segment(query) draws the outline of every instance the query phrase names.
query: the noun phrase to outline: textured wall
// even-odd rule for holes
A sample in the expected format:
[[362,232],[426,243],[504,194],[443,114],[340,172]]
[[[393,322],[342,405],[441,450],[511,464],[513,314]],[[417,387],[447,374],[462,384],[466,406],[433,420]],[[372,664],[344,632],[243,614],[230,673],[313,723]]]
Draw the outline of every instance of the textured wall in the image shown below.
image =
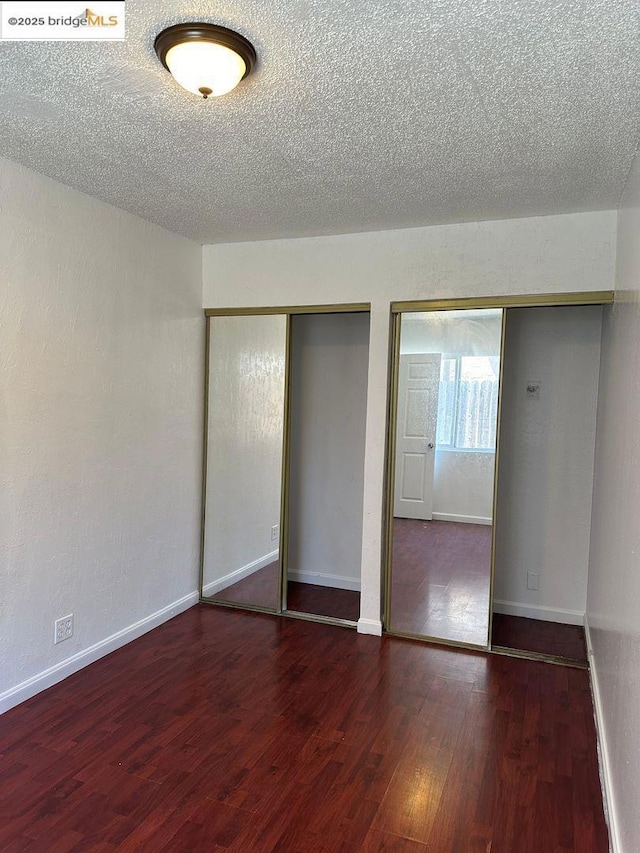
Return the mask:
[[324,237],[210,245],[203,248],[204,307],[267,304],[292,305],[360,301],[370,301],[387,312],[389,300],[421,299],[514,293],[538,293],[611,288],[613,281],[616,217],[613,211],[472,223]]
[[[0,706],[7,690],[174,603],[197,589],[203,330],[201,311],[201,256],[199,246],[4,160],[0,160],[0,393],[2,404],[0,431],[2,523],[0,553]],[[75,616],[75,636],[61,644],[53,646],[54,620],[71,613]]]
[[605,769],[608,782],[618,851],[630,853],[637,850],[640,837],[640,813],[638,806],[640,787],[640,570],[640,462],[639,439],[640,411],[640,160],[636,160],[618,222],[618,255],[615,306],[607,310],[603,333],[590,563],[587,612],[593,652],[592,673],[604,740]]
[[[506,323],[496,534],[495,597],[500,612],[571,623],[583,624],[586,598],[602,315],[601,306],[508,309]],[[525,388],[530,381],[540,382],[540,399],[529,399]],[[539,590],[527,589],[527,572],[539,573]]]
[[338,236],[205,246],[203,253],[204,303],[206,307],[231,305],[246,306],[265,304],[286,305],[363,301],[372,303],[369,360],[364,492],[361,616],[360,630],[380,631],[380,566],[388,359],[389,307],[390,300],[482,295],[610,289],[613,285],[616,215],[611,211],[593,213],[466,224]]

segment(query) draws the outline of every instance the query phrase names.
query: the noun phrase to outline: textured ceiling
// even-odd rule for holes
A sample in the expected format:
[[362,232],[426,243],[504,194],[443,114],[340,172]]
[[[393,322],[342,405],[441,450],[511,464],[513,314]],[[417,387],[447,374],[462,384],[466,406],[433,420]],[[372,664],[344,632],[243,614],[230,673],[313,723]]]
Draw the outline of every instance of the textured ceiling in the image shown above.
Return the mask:
[[[181,0],[127,0],[126,43],[0,43],[0,154],[203,243],[382,229],[616,207],[638,143],[640,117],[640,33],[638,0],[241,0],[215,3]],[[181,90],[157,61],[153,49],[154,36],[167,25],[200,18],[237,29],[257,46],[259,69],[235,91],[219,99],[199,100]]]

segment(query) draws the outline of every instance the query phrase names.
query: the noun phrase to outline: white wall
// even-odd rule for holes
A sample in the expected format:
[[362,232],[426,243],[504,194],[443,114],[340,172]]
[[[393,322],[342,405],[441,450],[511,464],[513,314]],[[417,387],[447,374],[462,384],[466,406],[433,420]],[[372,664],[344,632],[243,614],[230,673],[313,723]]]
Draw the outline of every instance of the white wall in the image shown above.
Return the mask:
[[[575,624],[583,624],[586,598],[602,314],[601,306],[508,309],[506,322],[497,508],[494,602],[497,612]],[[539,590],[527,590],[527,572],[539,573]],[[539,400],[527,397],[527,383],[540,382]]]
[[640,726],[640,504],[640,160],[636,158],[618,220],[618,248],[615,305],[605,312],[602,353],[587,612],[592,652],[592,676],[602,744],[615,850],[630,853],[637,850],[640,837]]
[[369,313],[294,315],[292,323],[291,431],[289,579],[339,588],[359,590],[362,552],[362,535],[365,433],[369,335]]
[[337,236],[205,246],[203,253],[204,307],[338,303],[364,301],[372,304],[371,321],[365,459],[361,610],[360,631],[380,632],[380,573],[390,300],[400,300],[611,289],[613,284],[616,216],[614,211],[465,224]]
[[[429,313],[407,313],[402,316],[400,354],[416,354],[428,352],[456,355],[499,356],[502,326],[502,312],[492,310]],[[493,491],[495,456],[493,452],[455,451],[436,448],[434,462],[433,519],[491,524],[493,512]]]
[[495,464],[495,453],[486,452],[435,450],[433,514],[434,520],[444,520],[470,523],[491,524],[493,513],[493,488]]
[[[6,709],[196,601],[199,536],[203,337],[200,248],[192,243],[5,160],[0,160],[0,397],[3,405],[0,432],[1,519],[0,568],[0,710]],[[73,638],[53,646],[54,620],[72,613],[76,621]]]
[[[204,571],[203,578],[205,595],[213,595],[277,559],[278,541],[272,539],[272,527],[280,523],[286,344],[286,317],[282,315],[215,317],[210,318],[208,449]],[[276,601],[263,601],[264,606],[276,606]]]
[[487,309],[437,312],[410,312],[402,315],[400,354],[417,354],[427,352],[438,352],[449,355],[499,356],[501,338],[502,314],[500,310]]

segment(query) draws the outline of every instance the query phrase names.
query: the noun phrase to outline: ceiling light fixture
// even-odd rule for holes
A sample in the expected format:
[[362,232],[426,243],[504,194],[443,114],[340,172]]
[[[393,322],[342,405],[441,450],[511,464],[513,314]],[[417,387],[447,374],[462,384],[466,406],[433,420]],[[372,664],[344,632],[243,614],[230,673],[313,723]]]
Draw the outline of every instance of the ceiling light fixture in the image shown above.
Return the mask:
[[257,56],[254,48],[249,41],[237,33],[224,27],[208,23],[184,23],[167,28],[157,36],[154,46],[159,59],[180,85],[188,91],[207,99],[210,95],[219,96],[231,91],[245,77],[250,73],[256,62]]

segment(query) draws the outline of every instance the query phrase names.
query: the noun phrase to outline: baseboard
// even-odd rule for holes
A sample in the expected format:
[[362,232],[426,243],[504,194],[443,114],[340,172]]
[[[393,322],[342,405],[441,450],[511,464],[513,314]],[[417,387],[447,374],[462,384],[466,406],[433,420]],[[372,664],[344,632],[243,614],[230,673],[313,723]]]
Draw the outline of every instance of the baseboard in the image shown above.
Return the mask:
[[442,513],[433,512],[432,515],[433,520],[454,522],[475,524],[488,525],[492,525],[492,518],[463,515]]
[[557,609],[539,605],[534,605],[494,599],[493,608],[494,612],[505,615],[518,616],[540,620],[575,625],[583,625],[585,616],[584,611],[578,611]]
[[212,596],[258,571],[278,559],[278,551],[276,550],[254,561],[231,572],[219,579],[203,586],[203,596],[208,597]]
[[359,618],[357,625],[357,633],[378,636],[382,636],[382,622],[379,620],[374,620]]
[[357,591],[361,590],[361,584],[359,578],[348,578],[341,576],[331,574],[308,572],[300,572],[289,569],[287,578],[291,581],[341,589]]
[[0,714],[19,704],[68,677],[88,665],[132,641],[193,606],[199,601],[199,594],[196,590],[164,608],[58,663],[12,688],[0,694]]
[[604,723],[604,718],[596,664],[593,655],[593,651],[587,614],[585,614],[584,623],[588,659],[590,665],[589,670],[594,713],[601,784],[605,814],[609,830],[610,846],[611,853],[620,853],[622,849],[618,833],[614,807],[613,790],[611,778],[610,762]]

